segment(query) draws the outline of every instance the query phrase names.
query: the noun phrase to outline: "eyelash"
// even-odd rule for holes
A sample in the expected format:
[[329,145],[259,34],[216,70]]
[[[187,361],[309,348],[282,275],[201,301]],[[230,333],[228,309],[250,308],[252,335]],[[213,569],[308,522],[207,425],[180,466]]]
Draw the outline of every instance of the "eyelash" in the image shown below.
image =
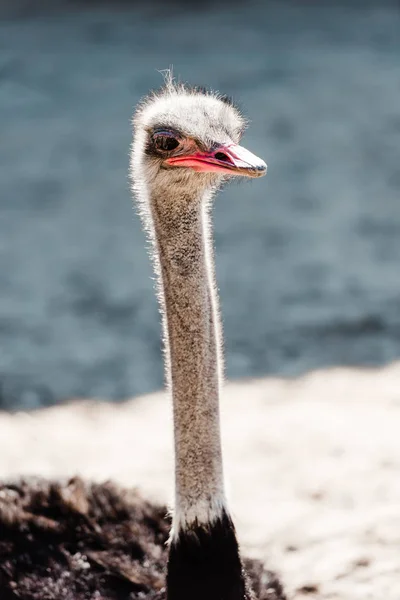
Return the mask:
[[153,137],[153,141],[154,145],[157,150],[166,152],[174,150],[179,147],[180,141],[173,135],[168,132],[160,132]]

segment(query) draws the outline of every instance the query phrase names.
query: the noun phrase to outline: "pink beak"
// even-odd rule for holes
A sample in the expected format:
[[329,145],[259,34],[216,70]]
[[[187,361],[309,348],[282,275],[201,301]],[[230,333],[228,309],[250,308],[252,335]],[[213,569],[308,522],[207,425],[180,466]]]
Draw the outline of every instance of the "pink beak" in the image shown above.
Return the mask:
[[226,145],[222,145],[210,152],[197,152],[190,155],[172,157],[164,161],[168,164],[175,167],[187,167],[199,172],[211,172],[224,173],[232,175],[252,177],[259,177],[265,175],[268,167],[264,161],[243,147],[234,143]]

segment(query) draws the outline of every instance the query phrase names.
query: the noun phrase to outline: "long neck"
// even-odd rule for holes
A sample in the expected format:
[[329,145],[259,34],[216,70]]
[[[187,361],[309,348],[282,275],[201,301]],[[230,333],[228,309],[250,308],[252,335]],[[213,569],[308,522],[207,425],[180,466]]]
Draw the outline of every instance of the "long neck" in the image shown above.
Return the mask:
[[212,256],[210,245],[207,203],[204,199],[182,197],[178,206],[176,198],[167,198],[165,192],[162,197],[153,198],[152,212],[160,274],[160,300],[162,305],[167,361],[167,372],[173,400],[175,455],[175,508],[173,520],[173,537],[179,535],[180,530],[195,524],[211,523],[222,516],[225,504],[219,416],[220,358],[219,346],[220,338]]
[[219,400],[220,375],[222,370],[219,347],[221,343],[207,207],[208,198],[190,197],[185,192],[178,198],[176,188],[173,194],[168,186],[150,197],[151,219],[149,224],[147,208],[143,213],[153,237],[159,286],[159,300],[162,307],[167,374],[173,400],[175,455],[175,505],[167,571],[167,600],[222,600],[249,600],[253,598],[242,564],[235,529],[226,507],[224,488],[220,433]]

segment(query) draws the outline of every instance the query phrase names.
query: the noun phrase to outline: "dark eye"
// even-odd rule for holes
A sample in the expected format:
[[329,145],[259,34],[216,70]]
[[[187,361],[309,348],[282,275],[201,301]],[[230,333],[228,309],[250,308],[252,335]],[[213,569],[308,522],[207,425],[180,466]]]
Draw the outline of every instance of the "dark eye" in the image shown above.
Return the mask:
[[175,149],[179,146],[179,141],[175,137],[167,135],[157,135],[154,139],[154,144],[156,149],[163,151],[171,151]]

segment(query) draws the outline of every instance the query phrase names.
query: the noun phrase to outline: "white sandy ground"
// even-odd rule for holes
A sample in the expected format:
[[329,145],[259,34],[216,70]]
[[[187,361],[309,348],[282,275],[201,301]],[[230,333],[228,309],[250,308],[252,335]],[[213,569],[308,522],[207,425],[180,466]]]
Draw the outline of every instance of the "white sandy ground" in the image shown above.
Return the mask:
[[[293,597],[350,600],[400,600],[400,362],[378,370],[337,369],[315,372],[296,380],[271,379],[227,385],[223,403],[223,422],[227,477],[230,485],[231,502],[243,546],[248,554],[261,557],[280,571]],[[118,405],[88,401],[81,401],[28,414],[0,414],[0,478],[8,478],[27,473],[55,477],[78,473],[94,480],[113,479],[127,486],[136,485],[157,501],[168,501],[171,496],[172,470],[170,405],[164,394],[155,394]]]

